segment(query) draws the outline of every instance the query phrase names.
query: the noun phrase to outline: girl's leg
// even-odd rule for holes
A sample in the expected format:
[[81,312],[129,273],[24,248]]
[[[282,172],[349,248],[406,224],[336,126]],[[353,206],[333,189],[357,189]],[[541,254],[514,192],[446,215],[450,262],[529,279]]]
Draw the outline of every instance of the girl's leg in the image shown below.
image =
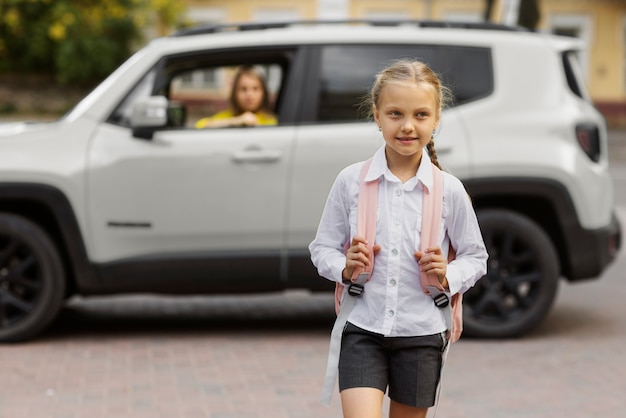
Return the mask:
[[406,405],[390,400],[390,407],[389,418],[426,418],[427,416],[428,408],[419,408]]
[[394,348],[390,357],[390,372],[389,395],[390,399],[389,418],[425,418],[431,405],[436,404],[437,388],[440,377],[442,353],[445,341],[441,335],[436,334],[426,336],[399,338],[391,340]]
[[382,406],[384,393],[378,389],[366,387],[358,387],[356,388],[352,388],[341,391],[341,399],[343,414],[344,418],[382,418]]

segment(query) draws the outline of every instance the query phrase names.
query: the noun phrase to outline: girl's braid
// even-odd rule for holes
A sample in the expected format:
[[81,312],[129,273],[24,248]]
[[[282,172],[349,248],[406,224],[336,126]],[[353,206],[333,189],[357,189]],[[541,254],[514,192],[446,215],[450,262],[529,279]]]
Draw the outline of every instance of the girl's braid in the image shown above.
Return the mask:
[[439,163],[437,153],[435,149],[434,142],[434,140],[431,136],[431,139],[427,145],[426,147],[432,163],[438,168],[443,171],[443,169]]

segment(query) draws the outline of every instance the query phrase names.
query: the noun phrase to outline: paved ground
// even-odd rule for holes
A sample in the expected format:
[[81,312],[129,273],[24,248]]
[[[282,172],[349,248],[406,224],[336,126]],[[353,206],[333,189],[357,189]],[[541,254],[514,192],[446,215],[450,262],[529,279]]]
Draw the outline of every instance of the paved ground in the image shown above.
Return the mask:
[[[318,405],[331,323],[334,319],[331,296],[290,293],[264,296],[163,298],[142,296],[73,300],[57,321],[42,337],[30,343],[0,346],[0,418],[88,418],[106,417],[129,418],[312,418],[341,416],[337,396],[330,409]],[[624,315],[626,255],[625,251],[599,281],[562,286],[554,311],[536,331],[521,340],[487,341],[464,339],[453,346],[444,378],[444,388],[437,417],[458,418],[538,418],[587,417],[616,418],[624,416],[626,379],[626,323]],[[612,135],[615,178],[620,202],[626,201],[626,164],[616,157],[626,148],[626,134]],[[620,204],[620,217],[626,225],[626,206]]]
[[[223,418],[284,417],[296,418],[341,416],[336,397],[330,410],[317,403],[321,384],[332,314],[332,302],[328,296],[291,293],[284,295],[214,298],[156,298],[144,296],[74,301],[50,330],[41,338],[31,343],[0,347],[0,374],[3,378],[3,388],[0,392],[0,418],[134,417],[200,417]],[[520,340],[502,341],[460,340],[450,354],[438,417],[473,417],[621,417],[626,403],[623,394],[626,383],[626,364],[623,341],[626,334],[626,324],[621,316],[626,288],[621,272],[626,268],[626,257],[622,256],[601,281],[563,287],[554,311],[537,331]]]
[[271,417],[309,417],[338,416],[337,404],[329,410],[317,404],[327,345],[327,336],[332,319],[332,302],[329,297],[299,294],[265,296],[214,298],[170,298],[128,297],[73,302],[44,337],[32,343],[0,347],[0,373],[3,377],[3,388],[0,392],[0,417],[206,417],[218,418]]

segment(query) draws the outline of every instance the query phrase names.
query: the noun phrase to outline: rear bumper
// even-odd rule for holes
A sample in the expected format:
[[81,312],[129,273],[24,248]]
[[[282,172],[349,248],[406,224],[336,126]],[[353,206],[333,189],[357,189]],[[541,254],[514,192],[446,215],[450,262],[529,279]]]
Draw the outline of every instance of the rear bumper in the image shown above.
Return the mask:
[[464,183],[474,203],[475,209],[494,207],[507,208],[523,214],[535,221],[551,238],[559,255],[561,266],[561,274],[569,281],[575,281],[598,278],[605,269],[615,258],[621,246],[622,236],[620,223],[614,211],[609,224],[599,229],[587,229],[582,226],[577,216],[576,209],[568,191],[562,184],[553,180],[542,178],[499,177],[466,179]]
[[616,257],[621,247],[622,239],[621,226],[617,217],[614,212],[610,224],[603,228],[592,230],[587,230],[579,228],[570,228],[564,232],[568,235],[567,242],[571,243],[570,254],[570,275],[566,278],[570,281],[574,281],[597,278],[604,270]]

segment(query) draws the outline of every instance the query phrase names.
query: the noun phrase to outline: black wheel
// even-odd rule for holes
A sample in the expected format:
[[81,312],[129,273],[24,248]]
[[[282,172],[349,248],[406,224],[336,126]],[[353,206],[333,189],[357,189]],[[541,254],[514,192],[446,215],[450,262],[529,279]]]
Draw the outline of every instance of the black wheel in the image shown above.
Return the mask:
[[56,249],[51,239],[41,228],[32,222],[19,216],[0,213],[0,342],[11,342],[22,341],[33,337],[42,330],[56,317],[64,299],[65,283],[63,267]]
[[551,241],[547,235],[535,222],[524,216],[508,210],[483,210],[477,215],[489,257],[487,274],[471,289],[464,296],[464,333],[469,336],[485,338],[505,338],[521,336],[539,324],[546,316],[552,307],[557,293],[559,277],[559,263],[557,254]]

